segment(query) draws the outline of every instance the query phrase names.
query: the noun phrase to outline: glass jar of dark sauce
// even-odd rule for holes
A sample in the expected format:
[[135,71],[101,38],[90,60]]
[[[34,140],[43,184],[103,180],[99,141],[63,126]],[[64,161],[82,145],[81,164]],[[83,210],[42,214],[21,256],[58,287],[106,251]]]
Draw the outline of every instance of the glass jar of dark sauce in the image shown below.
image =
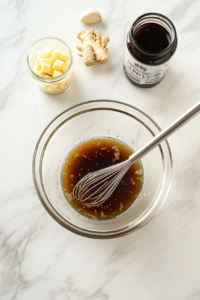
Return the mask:
[[170,58],[172,57],[176,50],[177,46],[177,37],[176,30],[172,22],[168,18],[163,15],[155,13],[149,13],[141,16],[132,24],[127,36],[127,43],[124,62],[124,71],[128,79],[135,85],[139,87],[146,88],[156,86],[164,77],[167,71]]

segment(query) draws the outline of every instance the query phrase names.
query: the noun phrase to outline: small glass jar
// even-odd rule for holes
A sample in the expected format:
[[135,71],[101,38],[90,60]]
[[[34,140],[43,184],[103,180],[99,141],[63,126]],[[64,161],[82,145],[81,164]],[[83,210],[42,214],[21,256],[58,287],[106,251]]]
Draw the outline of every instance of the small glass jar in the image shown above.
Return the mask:
[[[32,77],[33,77],[37,84],[40,89],[41,90],[46,93],[51,94],[60,94],[65,92],[69,90],[73,83],[73,56],[71,50],[67,44],[63,41],[60,39],[52,37],[47,37],[38,40],[31,46],[28,52],[27,57],[27,62],[28,68]],[[33,67],[36,61],[37,53],[43,49],[47,48],[45,47],[58,48],[63,51],[66,52],[70,59],[70,62],[68,68],[62,75],[55,77],[48,78],[39,76],[39,75],[34,72],[34,68]]]
[[[167,71],[168,67],[169,61],[175,52],[177,47],[177,35],[176,30],[172,22],[168,18],[163,15],[156,13],[148,13],[141,16],[135,20],[130,29],[127,35],[126,47],[124,63],[124,71],[128,79],[135,85],[139,87],[146,88],[152,87],[157,85],[164,77]],[[157,51],[150,51],[144,48],[136,41],[136,37],[139,31],[143,26],[147,31],[149,25],[151,26],[153,25],[158,27],[164,31],[162,32],[166,32],[169,38],[168,41],[169,43],[167,47],[161,50]],[[155,42],[156,35],[152,37]]]

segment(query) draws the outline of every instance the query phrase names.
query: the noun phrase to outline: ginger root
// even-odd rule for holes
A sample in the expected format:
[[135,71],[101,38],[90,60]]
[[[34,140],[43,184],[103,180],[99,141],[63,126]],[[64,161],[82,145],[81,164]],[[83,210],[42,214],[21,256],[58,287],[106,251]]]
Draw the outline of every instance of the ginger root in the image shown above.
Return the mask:
[[78,55],[82,57],[84,63],[87,67],[90,66],[94,65],[94,63],[95,59],[102,64],[104,64],[108,61],[107,48],[106,49],[107,44],[110,40],[108,36],[102,37],[98,31],[94,31],[94,29],[91,29],[87,31],[82,31],[78,34],[77,38],[81,40],[83,44],[79,44],[76,48],[82,53]]

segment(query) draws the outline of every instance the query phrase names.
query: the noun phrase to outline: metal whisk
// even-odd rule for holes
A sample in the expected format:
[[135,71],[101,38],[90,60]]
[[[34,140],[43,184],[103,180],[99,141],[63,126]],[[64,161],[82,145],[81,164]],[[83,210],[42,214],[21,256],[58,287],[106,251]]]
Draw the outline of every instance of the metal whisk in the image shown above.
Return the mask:
[[88,174],[81,179],[75,186],[73,190],[72,195],[73,199],[78,202],[89,207],[93,207],[98,206],[104,203],[112,194],[132,164],[136,162],[159,144],[165,139],[172,134],[181,127],[198,114],[200,110],[200,101],[199,101],[173,122],[167,127],[163,130],[144,146],[139,150],[130,156],[128,160],[113,166],[105,168],[95,172]]

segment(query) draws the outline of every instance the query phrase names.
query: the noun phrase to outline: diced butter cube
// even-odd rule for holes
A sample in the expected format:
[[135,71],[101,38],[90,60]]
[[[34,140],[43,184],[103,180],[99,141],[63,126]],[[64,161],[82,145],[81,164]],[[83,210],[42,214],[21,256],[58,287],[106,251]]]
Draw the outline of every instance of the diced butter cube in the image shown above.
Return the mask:
[[61,69],[63,73],[67,71],[68,67],[66,64],[63,64],[62,68]]
[[45,78],[52,78],[52,76],[47,74],[45,74]]
[[68,60],[66,63],[66,64],[68,68],[71,62],[71,60]]
[[40,52],[39,54],[40,58],[50,58],[51,56],[51,54],[49,53],[47,53],[43,51],[44,52]]
[[53,76],[53,72],[54,72],[53,68],[51,66],[50,72],[47,73],[52,76]]
[[38,63],[37,65],[37,61],[36,63],[35,61],[34,68],[35,69],[41,70],[41,67]]
[[64,63],[62,60],[57,59],[53,65],[53,69],[55,69],[59,71],[60,71]]
[[51,54],[53,50],[54,49],[50,47],[46,47],[46,50],[45,48],[46,53],[50,53]]
[[43,59],[39,59],[39,64],[41,67],[43,63],[45,63],[51,65],[52,65],[52,61],[51,58],[41,58]]
[[70,60],[69,60],[64,64],[63,65],[61,69],[63,73],[66,72],[69,67],[70,63]]
[[51,58],[50,58],[52,66],[54,63],[59,57],[57,57],[57,56],[53,54]]
[[52,55],[52,56],[56,58],[56,59],[60,57],[61,53],[62,52],[58,49],[54,49]]
[[51,65],[50,64],[42,63],[41,70],[41,72],[48,73],[49,73],[51,69]]
[[38,63],[41,68],[43,61],[43,60],[44,59],[39,59],[39,62]]
[[67,53],[63,51],[62,52],[60,56],[60,59],[66,62],[68,59],[69,61],[69,57]]
[[62,72],[55,70],[54,69],[53,76],[54,77],[56,77],[62,75]]
[[40,72],[40,76],[43,77],[45,77],[45,73],[44,72]]
[[38,76],[40,72],[40,70],[35,67],[34,68],[33,70]]
[[51,52],[52,54],[53,49],[49,47],[46,47],[46,49],[40,52],[39,53],[40,58],[50,58],[51,56]]
[[39,76],[41,77],[45,77],[45,73],[40,71],[39,69],[34,68],[34,72]]
[[67,84],[67,80],[64,81],[60,83],[60,87],[61,89],[65,87]]

